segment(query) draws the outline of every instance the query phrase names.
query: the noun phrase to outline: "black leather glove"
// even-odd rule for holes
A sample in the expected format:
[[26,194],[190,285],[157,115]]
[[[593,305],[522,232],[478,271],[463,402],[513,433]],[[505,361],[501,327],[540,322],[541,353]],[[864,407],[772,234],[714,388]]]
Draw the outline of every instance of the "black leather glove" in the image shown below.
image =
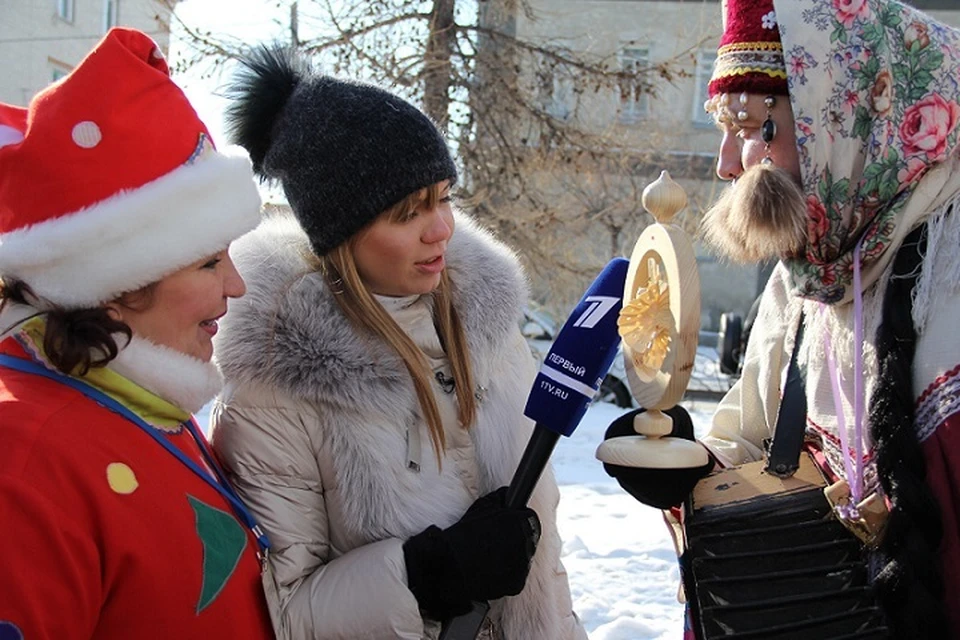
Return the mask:
[[[681,504],[692,491],[697,482],[704,477],[714,468],[715,462],[712,457],[703,467],[680,469],[661,469],[628,467],[603,463],[606,473],[617,480],[621,487],[640,502],[661,509],[666,509]],[[694,441],[694,430],[692,420],[685,409],[679,405],[663,411],[673,419],[673,427],[670,436],[683,438]],[[639,409],[627,413],[615,420],[606,431],[604,439],[637,434],[633,425],[634,417],[646,409]]]
[[520,593],[525,583],[541,530],[539,518],[531,508],[509,508],[505,507],[506,487],[501,488],[476,500],[458,522],[445,529],[432,526],[407,540],[403,546],[409,586],[423,611],[431,618],[442,619],[466,613],[470,608],[470,600],[489,600]]

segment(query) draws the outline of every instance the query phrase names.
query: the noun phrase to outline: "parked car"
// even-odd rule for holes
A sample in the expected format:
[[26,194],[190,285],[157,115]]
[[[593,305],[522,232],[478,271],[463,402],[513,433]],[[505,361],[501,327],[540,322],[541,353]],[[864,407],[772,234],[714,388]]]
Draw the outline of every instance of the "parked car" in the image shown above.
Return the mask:
[[746,317],[742,319],[739,314],[731,312],[722,314],[716,343],[721,371],[732,376],[739,376],[742,368],[742,363],[749,337],[759,309],[760,295],[754,301]]
[[[521,329],[538,363],[541,363],[546,356],[559,329],[552,317],[542,311],[528,307],[525,311]],[[626,373],[622,355],[619,349],[610,370],[602,382],[593,402],[611,402],[622,408],[636,407],[637,405],[630,393],[626,378]]]

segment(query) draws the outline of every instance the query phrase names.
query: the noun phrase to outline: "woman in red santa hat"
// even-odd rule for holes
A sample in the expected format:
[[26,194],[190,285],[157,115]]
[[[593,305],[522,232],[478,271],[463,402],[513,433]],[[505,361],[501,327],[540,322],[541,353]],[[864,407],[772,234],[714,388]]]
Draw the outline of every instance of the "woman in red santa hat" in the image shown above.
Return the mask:
[[5,529],[0,562],[0,639],[273,638],[261,583],[261,560],[269,544],[226,480],[191,415],[219,392],[222,377],[211,362],[213,337],[231,299],[242,295],[246,289],[227,252],[230,242],[258,224],[260,203],[248,159],[218,154],[205,127],[171,77],[155,42],[137,30],[112,29],[68,77],[37,95],[27,109],[0,104],[0,326],[6,337],[0,344],[0,517]]
[[[750,631],[750,637],[805,638],[845,637],[956,638],[960,635],[960,346],[956,335],[960,311],[960,115],[960,32],[894,0],[725,0],[725,28],[709,90],[708,106],[722,131],[717,174],[732,183],[704,218],[708,237],[726,256],[744,261],[779,260],[763,294],[739,381],[719,405],[709,432],[700,439],[720,465],[731,467],[765,461],[767,475],[790,477],[809,450],[830,487],[816,503],[830,517],[800,526],[761,529],[755,518],[737,530],[742,551],[729,565],[738,579],[735,597],[705,597],[707,579],[699,583],[703,637],[721,625],[725,635]],[[681,503],[698,482],[697,473],[635,477],[627,469],[608,468],[640,500],[668,506]],[[828,547],[810,533],[826,520],[846,538],[843,565],[815,551]],[[765,575],[756,559],[762,550],[795,536],[798,546],[789,551],[802,565],[790,576],[784,547]],[[755,587],[754,603],[745,603],[749,583]],[[785,629],[792,614],[795,632]]]

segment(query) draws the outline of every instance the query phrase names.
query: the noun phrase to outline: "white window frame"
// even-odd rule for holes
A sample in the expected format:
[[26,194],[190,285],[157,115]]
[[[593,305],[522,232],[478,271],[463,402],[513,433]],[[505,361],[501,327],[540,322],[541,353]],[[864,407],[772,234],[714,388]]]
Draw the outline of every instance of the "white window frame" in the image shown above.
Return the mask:
[[75,8],[75,0],[56,0],[56,13],[57,17],[65,22],[72,23],[74,22]]
[[[619,122],[627,124],[631,124],[641,121],[649,116],[650,105],[649,94],[645,90],[638,96],[634,95],[637,89],[636,84],[625,79],[620,87],[619,106]],[[620,54],[620,66],[622,71],[632,71],[638,68],[646,68],[650,66],[650,49],[646,46],[629,45],[622,48]]]
[[110,28],[119,25],[119,0],[104,0],[103,9],[103,30],[105,34]]
[[716,57],[716,52],[712,50],[700,50],[697,55],[694,82],[693,102],[691,118],[694,125],[698,127],[713,127],[713,117],[705,111],[703,106],[708,96],[708,85],[711,78]]
[[51,82],[56,82],[70,73],[71,69],[68,65],[51,59],[49,59],[50,74]]
[[552,85],[549,89],[549,94],[545,106],[545,111],[555,118],[566,121],[572,117],[575,107],[574,81],[570,75],[558,69],[554,69],[552,76]]

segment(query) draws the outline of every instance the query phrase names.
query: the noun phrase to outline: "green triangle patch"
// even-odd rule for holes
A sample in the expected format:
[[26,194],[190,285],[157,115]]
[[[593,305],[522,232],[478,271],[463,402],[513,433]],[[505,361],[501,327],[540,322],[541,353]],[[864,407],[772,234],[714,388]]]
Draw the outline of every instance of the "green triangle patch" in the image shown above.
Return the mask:
[[197,534],[203,545],[203,571],[201,592],[196,611],[197,615],[216,599],[236,568],[247,544],[247,533],[231,514],[206,504],[188,494],[188,499],[196,515]]

